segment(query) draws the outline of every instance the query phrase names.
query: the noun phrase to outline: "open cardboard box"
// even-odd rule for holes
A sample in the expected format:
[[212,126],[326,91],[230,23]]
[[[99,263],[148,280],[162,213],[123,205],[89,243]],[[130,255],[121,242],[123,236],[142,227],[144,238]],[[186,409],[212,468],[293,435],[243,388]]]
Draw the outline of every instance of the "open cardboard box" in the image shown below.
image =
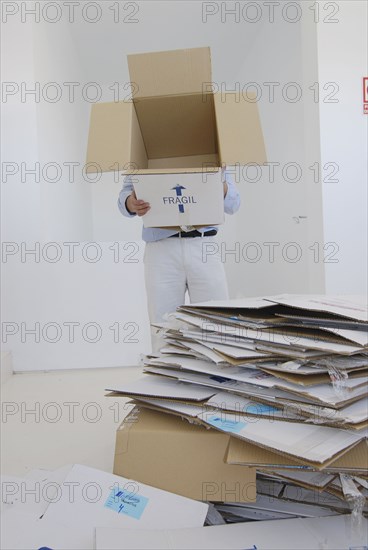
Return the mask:
[[[179,211],[177,203],[171,210],[171,219],[159,224],[164,227],[186,225],[215,225],[223,223],[223,193],[220,167],[225,166],[253,163],[262,164],[267,161],[257,104],[250,95],[244,96],[237,93],[213,93],[210,50],[208,47],[129,55],[128,62],[133,92],[133,100],[94,104],[91,112],[87,159],[87,173],[119,170],[134,175],[134,185],[138,197],[152,202],[146,187],[140,191],[140,182],[153,183],[151,194],[167,193],[166,187],[160,189],[157,180],[153,181],[154,174],[175,174],[171,187],[178,185],[185,187],[192,181],[195,173],[214,172],[211,182],[212,188],[210,200],[198,197],[197,208],[198,212],[190,219]],[[158,223],[147,215],[142,218],[146,227],[155,227]],[[195,185],[205,185],[208,179],[198,176]],[[186,203],[185,211],[190,212],[193,205]],[[202,220],[205,212],[210,220]],[[161,210],[168,206],[161,201]],[[219,204],[222,208],[219,216]]]
[[256,468],[225,464],[225,459],[230,437],[214,430],[204,430],[202,426],[191,424],[178,417],[136,406],[131,413],[126,417],[117,430],[114,466],[114,474],[124,476],[161,489],[194,499],[206,501],[253,502],[256,498]]

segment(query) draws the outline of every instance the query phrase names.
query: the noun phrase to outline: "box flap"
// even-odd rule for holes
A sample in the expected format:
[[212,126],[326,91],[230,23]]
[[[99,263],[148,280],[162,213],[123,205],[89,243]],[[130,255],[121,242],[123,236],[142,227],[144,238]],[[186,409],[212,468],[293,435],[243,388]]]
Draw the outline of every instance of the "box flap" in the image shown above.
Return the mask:
[[123,175],[132,175],[136,174],[139,175],[162,174],[184,174],[209,173],[217,172],[219,169],[218,167],[210,166],[201,167],[175,168],[155,168],[139,169],[125,170]]
[[92,163],[87,168],[87,173],[103,172],[126,169],[132,166],[147,166],[147,157],[143,141],[137,127],[139,127],[133,104],[130,102],[122,102],[117,102],[97,103],[93,105],[91,110],[86,164]]
[[212,79],[211,74],[211,68],[210,47],[185,49],[145,53],[128,55],[128,64],[131,82],[137,83],[138,89],[134,95],[133,102],[140,98],[162,96],[176,94],[202,93],[203,83],[210,83]]
[[254,163],[261,165],[267,161],[265,147],[257,104],[256,102],[252,102],[237,94],[231,93],[215,93],[214,97],[220,159],[223,164],[230,165]]

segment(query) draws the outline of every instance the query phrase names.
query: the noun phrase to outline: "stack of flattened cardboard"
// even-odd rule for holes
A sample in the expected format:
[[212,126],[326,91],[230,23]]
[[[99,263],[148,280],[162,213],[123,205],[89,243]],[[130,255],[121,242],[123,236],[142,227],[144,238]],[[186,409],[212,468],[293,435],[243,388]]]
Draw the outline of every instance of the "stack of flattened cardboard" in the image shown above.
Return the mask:
[[[109,387],[110,395],[131,396],[137,407],[118,430],[114,471],[193,498],[226,504],[218,505],[218,509],[227,522],[255,519],[275,519],[293,516],[308,517],[348,512],[352,505],[363,510],[367,489],[367,437],[368,415],[367,381],[368,365],[367,311],[365,299],[360,297],[283,295],[273,297],[212,302],[180,307],[164,330],[166,342],[159,357],[147,357],[144,376],[136,382],[119,387]],[[141,457],[144,444],[155,465],[151,467]],[[257,470],[257,492],[254,476]],[[241,468],[230,472],[229,467]]]
[[138,482],[88,467],[76,464],[65,466],[56,470],[31,470],[23,477],[1,476],[1,511],[2,515],[1,548],[9,550],[33,550],[37,548],[51,548],[55,550],[121,550],[196,549],[211,550],[215,548],[273,550],[320,549],[322,540],[324,549],[331,550],[338,548],[361,548],[367,538],[367,521],[361,518],[358,525],[352,515],[346,514],[335,516],[295,518],[290,514],[286,520],[245,523],[234,525],[217,525],[203,528],[205,518],[211,526],[221,514],[211,506],[154,488]]

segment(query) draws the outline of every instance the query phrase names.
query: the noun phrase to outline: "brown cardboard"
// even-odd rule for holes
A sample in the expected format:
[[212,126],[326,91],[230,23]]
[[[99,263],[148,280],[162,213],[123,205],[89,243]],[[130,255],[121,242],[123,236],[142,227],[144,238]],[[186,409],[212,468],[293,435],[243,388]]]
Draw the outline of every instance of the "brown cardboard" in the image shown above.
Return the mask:
[[[91,113],[86,163],[91,165],[86,168],[89,173],[116,170],[125,170],[129,173],[154,173],[161,168],[166,168],[170,173],[172,168],[180,169],[195,168],[200,171],[216,166],[254,163],[263,164],[267,162],[257,105],[241,99],[237,104],[231,94],[226,94],[226,102],[222,102],[220,98],[221,94],[215,94],[214,98],[219,110],[214,113],[210,110],[210,102],[200,102],[198,96],[190,96],[185,99],[175,98],[166,98],[141,101],[135,106],[128,102],[115,102],[93,104]],[[180,105],[172,120],[168,116],[174,112],[174,104]],[[138,155],[131,143],[140,143]],[[141,120],[133,125],[134,120],[140,114]],[[170,106],[170,111],[164,112],[164,105]],[[159,113],[163,115],[160,120]]]
[[[137,125],[133,125],[133,115],[134,111],[132,103],[124,102],[110,102],[108,103],[95,103],[91,111],[87,153],[87,172],[94,173],[100,170],[103,172],[120,169],[128,163],[131,159],[139,164],[146,162],[146,155],[137,154],[140,133],[137,130]],[[135,142],[131,148],[131,140]]]
[[130,78],[130,80],[139,86],[134,95],[134,99],[169,95],[202,93],[203,83],[208,84],[212,82],[210,48],[204,47],[202,48],[194,48],[127,55]]
[[[274,468],[291,468],[300,467],[300,463],[287,457],[240,440],[232,437],[227,450],[226,463],[233,465],[257,466],[263,469],[268,466]],[[360,443],[330,463],[325,469],[326,471],[337,472],[358,472],[367,471],[368,467],[368,450],[367,441],[361,441]]]
[[261,165],[267,161],[260,119],[257,105],[254,101],[255,96],[248,95],[248,99],[231,93],[216,93],[214,96],[217,130],[219,143],[219,156],[222,163],[228,165],[255,163]]
[[[310,373],[306,374],[302,374],[286,372],[282,372],[275,369],[269,369],[260,367],[263,371],[276,377],[291,383],[298,384],[304,386],[312,386],[325,383],[331,383],[331,376],[327,373],[316,374]],[[349,378],[361,378],[366,377],[368,373],[367,369],[363,370],[361,369],[355,372],[349,372]],[[366,379],[363,379],[360,385],[355,387],[360,387],[366,385]]]
[[231,93],[212,93],[211,88],[211,65],[209,48],[194,48],[192,49],[130,55],[128,59],[130,75],[135,91],[131,102],[98,103],[92,106],[87,154],[88,172],[119,170],[140,173],[153,173],[164,168],[168,171],[195,168],[199,171],[207,170],[208,165],[215,166],[267,162],[257,104],[253,98]]
[[[188,172],[198,172],[198,168],[202,170],[203,167],[209,165],[205,172],[209,172],[218,170],[217,163],[218,165],[218,155],[214,153],[215,154],[189,155],[181,157],[169,157],[157,159],[149,159],[148,164],[150,168],[146,171],[150,174],[152,169],[160,169],[161,167],[163,173],[184,173],[184,169]],[[180,164],[181,165],[181,169],[174,168]],[[141,175],[145,173],[145,170],[140,170]]]
[[121,475],[186,497],[200,500],[234,502],[254,502],[256,497],[255,469],[237,465],[228,465],[224,461],[230,437],[211,429],[207,431],[202,427],[190,423],[175,416],[141,408],[135,407],[132,412],[122,423],[117,430],[114,466],[114,474]]
[[204,96],[200,94],[167,96],[145,99],[135,102],[135,108],[149,159],[177,157],[192,155],[216,154],[216,127],[213,96]]

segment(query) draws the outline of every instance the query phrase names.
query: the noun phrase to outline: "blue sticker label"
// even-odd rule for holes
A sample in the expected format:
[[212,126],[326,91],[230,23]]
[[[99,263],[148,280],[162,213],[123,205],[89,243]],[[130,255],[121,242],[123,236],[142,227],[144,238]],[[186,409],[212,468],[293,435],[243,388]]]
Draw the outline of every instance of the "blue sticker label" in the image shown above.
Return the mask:
[[277,412],[280,410],[276,408],[269,405],[262,404],[258,404],[256,405],[248,405],[245,410],[244,412],[251,414],[263,414],[273,412]]
[[237,433],[241,431],[245,427],[247,423],[246,422],[242,422],[230,420],[225,420],[218,416],[213,416],[209,418],[208,417],[207,422],[215,427],[228,432]]
[[112,490],[104,506],[118,513],[122,513],[127,515],[136,519],[140,519],[141,516],[149,500],[149,499],[138,494],[124,490],[119,487]]

